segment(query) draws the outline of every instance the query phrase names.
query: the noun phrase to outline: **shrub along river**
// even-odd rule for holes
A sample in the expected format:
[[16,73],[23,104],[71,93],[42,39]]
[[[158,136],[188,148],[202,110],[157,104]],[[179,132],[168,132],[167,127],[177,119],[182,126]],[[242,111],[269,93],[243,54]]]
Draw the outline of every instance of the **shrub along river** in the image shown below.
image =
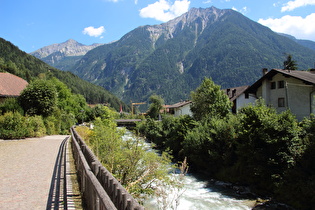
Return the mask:
[[[244,197],[237,193],[236,187],[230,184],[218,181],[211,180],[207,181],[202,180],[193,175],[188,173],[183,177],[182,182],[182,188],[174,193],[173,191],[166,192],[167,198],[164,198],[164,202],[166,199],[168,203],[168,209],[189,210],[202,210],[213,209],[218,210],[222,209],[239,210],[252,209],[255,205],[256,199],[252,200]],[[164,203],[158,198],[154,197],[146,201],[144,205],[146,209],[154,210],[155,209],[161,209],[161,203]],[[123,138],[135,138],[131,132],[127,131]],[[248,191],[243,187],[241,194],[245,193]],[[180,176],[177,174],[170,174],[170,176]],[[147,143],[148,149],[151,148],[149,143]]]

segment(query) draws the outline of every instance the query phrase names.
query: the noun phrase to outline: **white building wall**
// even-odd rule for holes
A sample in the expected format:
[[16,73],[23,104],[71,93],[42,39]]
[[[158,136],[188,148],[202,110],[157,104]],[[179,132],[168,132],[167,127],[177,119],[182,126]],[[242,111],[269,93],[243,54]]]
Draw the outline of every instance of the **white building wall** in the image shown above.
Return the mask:
[[[311,97],[311,93],[315,90],[313,85],[307,85],[300,80],[290,77],[285,77],[281,74],[276,74],[269,83],[269,87],[266,86],[261,89],[262,93],[262,96],[265,100],[267,104],[277,109],[278,112],[281,112],[290,109],[293,114],[295,114],[298,120],[302,120],[304,117],[308,117],[312,111],[311,104],[312,102]],[[285,102],[285,106],[280,108],[278,102],[279,98],[284,98]],[[279,88],[278,83],[280,81],[284,81],[284,88]],[[271,82],[276,82],[276,89],[271,89]],[[267,96],[268,97],[267,101],[263,96]],[[268,92],[266,93],[263,92]]]
[[182,107],[177,108],[176,107],[174,116],[177,116],[175,117],[182,115],[187,115],[192,116],[192,113],[190,109],[190,104],[188,104]]
[[250,104],[254,104],[257,99],[256,96],[250,94],[248,98],[245,98],[245,94],[244,93],[240,95],[236,100],[236,109],[237,111],[242,108]]

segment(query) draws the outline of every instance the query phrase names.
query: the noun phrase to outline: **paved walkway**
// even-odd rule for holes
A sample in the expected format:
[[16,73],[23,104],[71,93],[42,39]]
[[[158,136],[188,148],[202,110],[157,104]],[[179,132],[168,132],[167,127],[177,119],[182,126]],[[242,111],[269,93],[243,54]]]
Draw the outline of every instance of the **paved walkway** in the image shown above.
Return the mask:
[[56,135],[54,136],[48,136],[41,138],[33,138],[21,140],[0,140],[0,209],[10,210],[13,209],[23,210],[48,209],[52,208],[51,204],[52,200],[51,196],[52,192],[54,176],[57,166],[58,158],[62,144],[64,143],[67,136]]

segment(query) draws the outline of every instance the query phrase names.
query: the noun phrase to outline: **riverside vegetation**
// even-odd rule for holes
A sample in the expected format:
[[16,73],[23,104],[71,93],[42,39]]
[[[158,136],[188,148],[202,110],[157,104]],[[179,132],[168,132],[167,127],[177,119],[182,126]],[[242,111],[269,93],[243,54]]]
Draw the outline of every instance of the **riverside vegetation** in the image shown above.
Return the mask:
[[162,150],[171,150],[174,157],[180,159],[186,157],[192,171],[205,173],[209,177],[242,185],[249,186],[253,192],[262,195],[267,195],[276,200],[290,205],[298,209],[313,209],[315,204],[315,116],[310,116],[299,123],[289,110],[278,114],[273,107],[267,107],[262,100],[258,100],[255,105],[250,105],[242,109],[235,115],[229,112],[231,105],[227,97],[211,79],[205,78],[201,85],[191,94],[193,103],[192,107],[193,117],[187,116],[174,117],[166,115],[162,117],[162,121],[157,121],[151,118],[138,124],[137,129],[150,141],[156,144],[156,147]]
[[79,122],[88,121],[92,120],[101,114],[101,106],[97,106],[91,109],[87,104],[85,98],[81,95],[72,93],[71,91],[66,85],[50,74],[40,74],[41,78],[35,79],[24,89],[18,98],[11,98],[0,104],[0,138],[5,139],[11,139],[31,137],[38,137],[46,135],[61,134],[68,134],[71,126]]
[[94,128],[92,129],[85,126],[80,126],[76,127],[76,130],[94,152],[103,165],[126,189],[134,197],[141,203],[142,203],[151,196],[155,195],[160,199],[158,203],[161,209],[168,209],[169,205],[175,205],[167,199],[169,191],[165,191],[166,188],[172,190],[179,196],[182,185],[181,176],[173,177],[169,175],[170,171],[175,170],[176,168],[180,169],[182,175],[186,172],[187,166],[185,159],[180,166],[174,165],[170,165],[172,158],[167,151],[163,152],[159,154],[153,151],[148,150],[143,140],[139,138],[131,139],[124,139],[122,137],[126,131],[125,129],[117,129],[117,124],[113,121],[118,117],[116,112],[112,111],[107,107],[102,107],[102,115],[93,121]]

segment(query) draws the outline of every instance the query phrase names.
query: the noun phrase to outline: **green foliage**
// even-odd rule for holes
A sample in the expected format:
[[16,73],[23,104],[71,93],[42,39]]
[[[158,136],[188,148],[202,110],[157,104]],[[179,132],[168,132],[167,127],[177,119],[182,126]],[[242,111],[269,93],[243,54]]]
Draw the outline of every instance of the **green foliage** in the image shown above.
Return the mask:
[[230,110],[232,105],[227,95],[221,90],[220,91],[220,86],[216,85],[210,78],[205,78],[200,86],[193,92],[191,94],[192,101],[191,110],[195,119],[200,120],[209,118],[214,117],[224,117],[228,114]]
[[61,121],[53,115],[49,116],[44,118],[44,124],[46,128],[46,131],[47,135],[52,135],[61,133],[61,126],[60,128],[61,124]]
[[106,114],[101,118],[97,118],[94,123],[95,127],[90,133],[88,140],[89,144],[102,163],[129,192],[139,199],[143,199],[144,195],[152,194],[154,191],[154,182],[161,181],[167,181],[167,176],[169,169],[169,164],[171,160],[170,156],[166,153],[164,153],[160,156],[153,152],[146,151],[144,141],[139,139],[135,140],[129,139],[122,139],[122,136],[126,130],[117,130],[116,125],[113,120],[113,116],[107,107]]
[[56,89],[52,82],[44,80],[36,80],[31,83],[24,89],[19,97],[19,102],[26,113],[30,115],[41,115],[45,117],[51,115],[57,107],[57,102],[58,102]]
[[278,114],[277,114],[275,109],[265,106],[263,102],[259,102],[254,106],[250,106],[243,108],[240,112],[240,120],[242,125],[237,144],[238,163],[236,164],[238,167],[236,171],[240,177],[246,175],[246,181],[257,186],[255,187],[271,190],[273,190],[278,187],[281,183],[284,175],[287,170],[295,165],[297,159],[302,153],[304,148],[299,136],[301,130],[295,117],[288,111]]
[[42,116],[26,116],[25,119],[26,127],[28,131],[28,133],[27,137],[41,137],[45,135],[46,135],[46,128],[43,121]]
[[8,112],[1,116],[0,117],[0,134],[1,138],[6,139],[15,139],[24,138],[27,136],[28,136],[27,128],[26,124],[25,119],[19,112]]
[[8,98],[3,101],[5,102],[0,103],[0,115],[1,115],[7,112],[18,112],[22,114],[24,114],[24,111],[19,104],[16,98]]
[[193,129],[189,131],[184,140],[183,146],[184,152],[192,166],[196,170],[204,170],[211,174],[215,174],[220,172],[219,170],[223,168],[234,164],[235,158],[235,152],[234,148],[236,137],[237,139],[238,133],[237,126],[239,123],[238,119],[235,116],[231,115],[225,118],[215,118],[215,117],[203,122],[199,122],[198,126]]
[[147,112],[148,116],[152,118],[153,119],[158,119],[160,112],[160,110],[162,110],[164,103],[164,101],[161,96],[156,95],[152,95],[150,98],[150,102],[151,102],[149,109]]
[[162,146],[165,140],[163,135],[162,124],[160,121],[156,121],[153,119],[150,118],[145,121],[140,122],[142,123],[137,124],[137,130],[142,134],[150,141],[154,143],[159,146]]
[[292,56],[290,55],[288,55],[286,60],[284,62],[284,69],[291,70],[297,70],[298,68],[296,62],[297,61],[292,60]]
[[296,163],[294,167],[290,168],[285,175],[283,183],[275,192],[278,199],[291,205],[299,209],[309,209],[315,205],[315,194],[313,193],[315,190],[315,119],[313,114],[310,118],[306,118],[300,123],[302,128],[302,132],[301,137],[303,141],[305,147],[304,151],[302,155],[298,157]]

